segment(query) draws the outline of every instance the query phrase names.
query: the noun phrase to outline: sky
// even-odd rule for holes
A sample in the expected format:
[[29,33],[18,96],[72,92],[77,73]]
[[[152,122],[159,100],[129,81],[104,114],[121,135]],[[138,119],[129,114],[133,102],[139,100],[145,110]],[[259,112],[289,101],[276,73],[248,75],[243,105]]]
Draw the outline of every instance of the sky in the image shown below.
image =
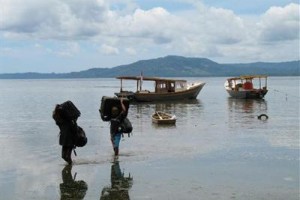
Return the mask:
[[87,70],[91,68],[109,68],[138,61],[174,55],[189,57],[207,58],[219,63],[281,62],[299,60],[299,22],[300,5],[298,0],[253,0],[249,1],[233,0],[49,0],[45,1],[37,0],[0,0],[0,73],[20,73],[24,72],[61,73]]

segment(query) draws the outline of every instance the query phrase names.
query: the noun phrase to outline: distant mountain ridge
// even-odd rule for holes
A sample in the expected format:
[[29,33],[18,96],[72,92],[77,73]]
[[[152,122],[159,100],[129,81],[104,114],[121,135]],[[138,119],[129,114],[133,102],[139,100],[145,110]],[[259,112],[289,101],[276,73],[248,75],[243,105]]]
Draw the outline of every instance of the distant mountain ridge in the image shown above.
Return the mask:
[[84,71],[65,73],[36,73],[32,72],[28,73],[20,73],[0,74],[0,79],[43,79],[66,78],[106,78],[127,75],[131,75],[136,76],[143,72],[144,76],[169,77],[196,77],[229,76],[237,76],[247,74],[263,74],[271,76],[300,76],[300,60],[296,61],[272,63],[261,62],[242,64],[220,64],[205,58],[193,58],[178,56],[167,56],[154,59],[142,60],[130,64],[117,66],[112,68],[92,68]]

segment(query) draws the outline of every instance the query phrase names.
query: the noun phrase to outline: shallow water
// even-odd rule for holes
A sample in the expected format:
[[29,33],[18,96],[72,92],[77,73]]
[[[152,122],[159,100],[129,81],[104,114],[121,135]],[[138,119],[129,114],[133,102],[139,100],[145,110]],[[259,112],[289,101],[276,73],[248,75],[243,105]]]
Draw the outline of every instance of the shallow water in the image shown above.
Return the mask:
[[[3,158],[0,165],[0,187],[1,199],[130,199],[263,199],[299,199],[299,77],[270,77],[268,84],[269,91],[264,100],[238,100],[229,98],[223,86],[225,78],[188,78],[188,80],[203,80],[206,84],[196,100],[175,102],[131,104],[128,116],[133,125],[134,131],[130,137],[125,136],[121,142],[120,155],[116,163],[109,139],[109,124],[100,120],[99,109],[102,96],[111,96],[119,90],[119,81],[114,79],[52,80],[0,80],[0,147],[0,152]],[[88,145],[77,149],[77,158],[73,154],[74,164],[72,168],[65,168],[65,162],[60,158],[61,148],[58,144],[58,128],[51,117],[55,104],[64,102],[71,99],[82,113],[77,123],[85,130],[88,137]],[[156,110],[162,110],[176,115],[177,121],[175,126],[158,126],[151,123],[151,114]],[[257,120],[259,114],[268,114],[269,120]],[[131,84],[129,88],[134,88],[136,84]],[[124,173],[115,173],[119,169]]]

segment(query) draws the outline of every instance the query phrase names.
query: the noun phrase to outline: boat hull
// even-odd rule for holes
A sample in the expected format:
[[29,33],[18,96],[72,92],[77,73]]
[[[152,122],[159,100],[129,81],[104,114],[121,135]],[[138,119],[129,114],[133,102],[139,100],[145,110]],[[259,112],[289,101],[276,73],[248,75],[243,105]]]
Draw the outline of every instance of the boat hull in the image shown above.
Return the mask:
[[205,84],[206,83],[201,83],[199,84],[191,87],[191,88],[181,91],[176,92],[158,93],[151,92],[145,93],[146,92],[140,93],[141,92],[134,93],[133,98],[135,101],[139,102],[143,102],[162,101],[183,100],[184,99],[196,99],[201,90]]
[[176,120],[159,120],[153,119],[152,122],[156,124],[175,124],[176,122]]
[[234,98],[245,99],[260,99],[265,98],[263,97],[267,94],[268,90],[254,90],[242,91],[238,91],[226,89],[228,90],[226,90],[230,96]]
[[176,117],[173,115],[165,113],[159,112],[155,112],[157,113],[152,114],[152,122],[156,124],[163,124],[174,125],[176,122]]

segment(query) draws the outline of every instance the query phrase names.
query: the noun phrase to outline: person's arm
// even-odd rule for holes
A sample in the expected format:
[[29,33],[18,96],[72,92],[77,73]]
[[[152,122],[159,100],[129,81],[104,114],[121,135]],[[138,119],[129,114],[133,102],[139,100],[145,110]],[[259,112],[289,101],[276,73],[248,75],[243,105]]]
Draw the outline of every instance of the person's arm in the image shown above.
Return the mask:
[[124,112],[126,112],[126,108],[123,102],[123,98],[120,99],[122,110]]
[[63,124],[64,120],[62,116],[62,111],[61,107],[57,104],[55,107],[55,108],[53,112],[52,117],[55,121],[56,125],[60,126],[61,125]]
[[120,122],[124,120],[126,116],[126,111],[127,111],[123,101],[125,99],[121,98],[120,101],[121,105],[121,109],[122,109],[120,113],[117,118]]

